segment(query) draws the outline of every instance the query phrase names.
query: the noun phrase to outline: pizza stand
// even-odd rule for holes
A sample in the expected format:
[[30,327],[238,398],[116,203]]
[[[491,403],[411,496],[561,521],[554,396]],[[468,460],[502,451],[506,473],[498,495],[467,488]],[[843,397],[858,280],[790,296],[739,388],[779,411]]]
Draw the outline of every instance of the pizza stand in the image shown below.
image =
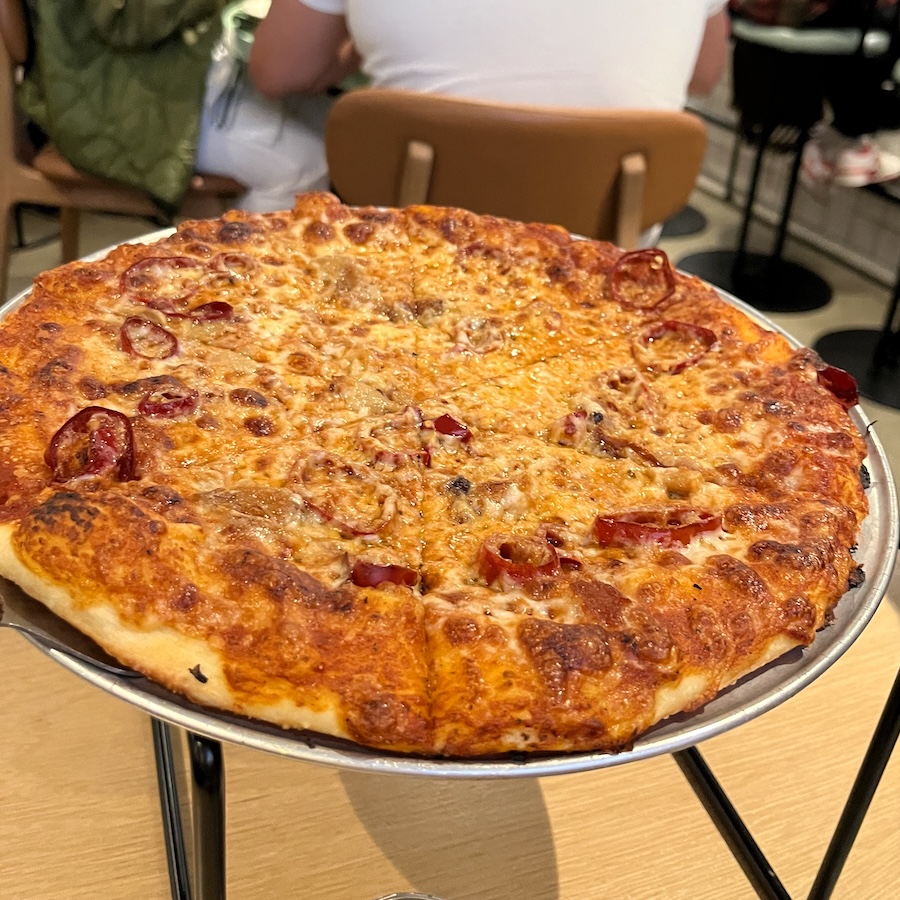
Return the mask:
[[[446,779],[524,779],[592,771],[670,753],[758,895],[766,900],[791,900],[788,893],[703,758],[696,745],[746,723],[795,695],[834,664],[861,634],[887,591],[898,543],[897,499],[885,454],[867,418],[857,406],[851,413],[861,432],[867,436],[870,513],[863,526],[856,558],[867,574],[865,582],[847,593],[836,607],[834,622],[820,633],[811,647],[796,649],[728,689],[698,711],[669,718],[640,737],[629,750],[619,753],[536,754],[486,760],[429,759],[386,753],[320,735],[286,731],[266,724],[200,708],[118,665],[90,641],[9,584],[0,581],[0,595],[5,601],[3,623],[19,629],[39,650],[92,685],[150,714],[171,892],[175,900],[218,900],[225,897],[225,776],[221,743],[230,743],[320,765],[363,773]],[[900,676],[899,672],[812,888],[809,900],[823,900],[831,895],[900,733]],[[189,758],[191,807],[191,826],[183,822],[174,747],[179,728],[185,732]],[[759,320],[756,311],[731,297],[725,298]],[[186,827],[190,827],[193,861],[188,862]],[[4,313],[24,300],[24,294],[5,306]],[[398,893],[396,898],[428,896]],[[767,328],[782,330],[762,318]]]

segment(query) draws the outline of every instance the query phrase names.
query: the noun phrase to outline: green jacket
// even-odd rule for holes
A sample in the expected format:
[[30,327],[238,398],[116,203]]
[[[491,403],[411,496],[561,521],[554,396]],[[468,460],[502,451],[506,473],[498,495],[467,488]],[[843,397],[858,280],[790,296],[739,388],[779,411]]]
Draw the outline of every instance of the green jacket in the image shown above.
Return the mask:
[[221,29],[220,12],[223,0],[26,0],[34,36],[34,49],[17,96],[24,113],[45,132],[60,153],[79,169],[144,189],[169,216],[176,210],[190,182],[193,169],[206,77],[211,51]]

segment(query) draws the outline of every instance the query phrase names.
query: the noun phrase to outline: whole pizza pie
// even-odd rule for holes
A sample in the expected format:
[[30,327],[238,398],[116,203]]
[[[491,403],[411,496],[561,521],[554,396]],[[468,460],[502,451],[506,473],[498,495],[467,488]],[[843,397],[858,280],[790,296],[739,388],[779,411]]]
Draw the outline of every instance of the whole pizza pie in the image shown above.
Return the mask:
[[867,508],[863,440],[846,411],[857,401],[853,379],[753,321],[698,279],[678,274],[659,249],[623,252],[606,243],[576,239],[554,226],[518,223],[447,208],[349,208],[321,193],[300,196],[293,210],[275,214],[228,213],[218,220],[187,222],[158,243],[119,246],[101,260],[72,263],[38,277],[28,300],[6,316],[0,334],[0,571],[128,665],[203,706],[404,753],[468,757],[527,751],[622,750],[658,720],[702,705],[731,683],[798,645],[811,643],[843,594],[863,577],[852,555]]

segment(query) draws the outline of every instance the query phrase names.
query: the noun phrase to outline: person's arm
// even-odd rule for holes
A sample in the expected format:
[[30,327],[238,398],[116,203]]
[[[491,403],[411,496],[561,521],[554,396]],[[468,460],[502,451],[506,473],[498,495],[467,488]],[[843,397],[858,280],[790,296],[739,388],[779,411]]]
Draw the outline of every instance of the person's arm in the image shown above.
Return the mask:
[[728,55],[728,42],[730,31],[730,20],[725,9],[708,18],[688,90],[692,96],[707,96],[715,87],[724,73]]
[[298,0],[272,0],[269,12],[256,28],[249,61],[249,75],[256,89],[265,96],[276,98],[292,93],[316,93],[334,85],[358,68],[359,62],[349,38],[344,16],[319,12],[308,7]]

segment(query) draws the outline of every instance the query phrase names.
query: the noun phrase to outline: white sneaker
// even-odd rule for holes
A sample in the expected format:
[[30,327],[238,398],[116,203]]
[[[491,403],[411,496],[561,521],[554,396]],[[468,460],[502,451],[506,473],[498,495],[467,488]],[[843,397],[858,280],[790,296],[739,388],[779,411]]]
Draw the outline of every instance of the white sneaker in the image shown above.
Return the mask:
[[813,185],[824,185],[833,184],[845,187],[861,187],[893,180],[900,177],[900,157],[879,148],[868,135],[855,138],[844,136],[827,125],[819,125],[804,148],[801,169],[805,181]]

